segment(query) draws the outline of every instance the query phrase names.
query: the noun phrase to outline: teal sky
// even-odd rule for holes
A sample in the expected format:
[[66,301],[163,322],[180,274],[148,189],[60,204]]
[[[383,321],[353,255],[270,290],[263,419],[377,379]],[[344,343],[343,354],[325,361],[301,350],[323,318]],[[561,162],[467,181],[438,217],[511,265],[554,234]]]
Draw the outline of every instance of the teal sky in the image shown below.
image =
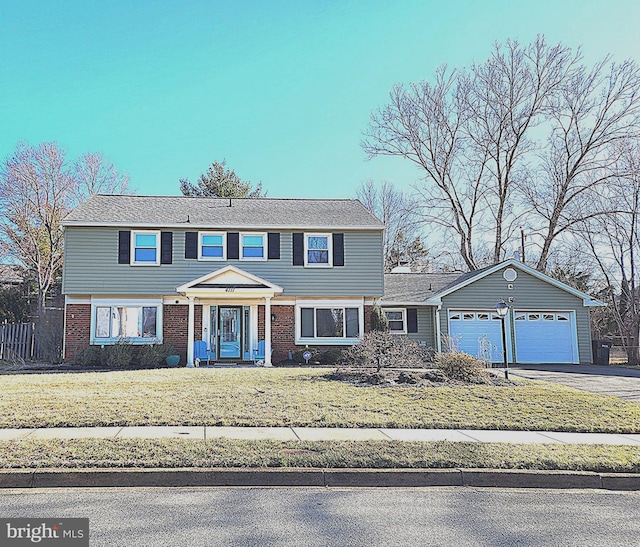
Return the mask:
[[256,183],[261,180],[270,197],[353,197],[360,182],[389,180],[406,189],[421,175],[405,159],[387,158],[367,160],[359,144],[371,111],[383,105],[393,84],[429,79],[440,64],[458,67],[486,58],[493,42],[513,38],[528,43],[540,32],[550,41],[582,48],[588,63],[611,53],[616,61],[640,58],[640,3],[636,0],[470,1],[240,1],[142,1],[0,0],[0,159],[10,155],[19,141],[38,142],[56,140],[72,158],[86,151],[103,152],[122,171],[130,173],[132,187],[140,194],[179,194],[179,177],[195,180],[213,161],[225,159],[241,178]]

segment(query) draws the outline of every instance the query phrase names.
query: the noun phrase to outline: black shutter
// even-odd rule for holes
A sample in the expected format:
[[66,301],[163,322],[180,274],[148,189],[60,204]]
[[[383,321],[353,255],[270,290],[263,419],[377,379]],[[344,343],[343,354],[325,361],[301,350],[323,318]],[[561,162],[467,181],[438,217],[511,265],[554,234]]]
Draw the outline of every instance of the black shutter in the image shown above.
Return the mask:
[[232,259],[239,259],[239,233],[235,232],[227,233],[227,259],[231,260]]
[[304,233],[293,233],[293,265],[296,266],[304,265],[304,239],[303,241]]
[[417,308],[409,308],[406,310],[407,320],[407,333],[417,333],[418,331]]
[[130,251],[131,231],[119,231],[118,254],[118,264],[130,264]]
[[340,233],[333,233],[333,266],[344,266],[344,234]]
[[164,232],[164,230],[161,234],[161,251],[160,255],[161,257],[160,264],[172,264],[172,246],[173,232]]
[[268,259],[272,260],[275,259],[275,260],[280,259],[280,233],[268,233]]
[[198,259],[198,232],[185,232],[185,259]]

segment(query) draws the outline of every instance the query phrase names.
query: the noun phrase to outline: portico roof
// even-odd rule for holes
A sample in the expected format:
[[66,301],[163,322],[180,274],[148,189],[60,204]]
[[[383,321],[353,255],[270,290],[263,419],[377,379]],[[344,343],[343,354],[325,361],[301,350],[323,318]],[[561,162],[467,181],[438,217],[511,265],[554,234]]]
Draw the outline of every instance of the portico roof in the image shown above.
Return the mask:
[[229,265],[214,271],[177,287],[175,291],[186,296],[202,298],[212,297],[221,298],[252,298],[273,297],[282,293],[283,288],[237,267]]

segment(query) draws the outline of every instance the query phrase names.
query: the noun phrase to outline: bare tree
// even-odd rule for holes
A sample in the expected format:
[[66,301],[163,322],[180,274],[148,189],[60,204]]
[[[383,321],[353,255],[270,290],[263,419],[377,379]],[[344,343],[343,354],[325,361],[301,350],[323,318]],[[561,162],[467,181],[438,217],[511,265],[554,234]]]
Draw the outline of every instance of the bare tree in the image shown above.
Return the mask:
[[397,85],[391,91],[389,104],[373,115],[362,145],[369,158],[379,155],[398,156],[412,161],[424,172],[426,184],[416,188],[423,205],[423,221],[436,224],[457,235],[459,252],[468,268],[475,269],[473,234],[478,223],[479,205],[484,189],[479,183],[484,169],[484,159],[471,158],[464,162],[464,129],[467,113],[457,91],[457,74],[448,72],[444,65],[436,73],[433,85],[426,81],[412,84],[407,88]]
[[627,169],[635,169],[634,165],[621,159],[621,141],[638,138],[638,125],[640,110],[640,71],[634,63],[612,64],[607,68],[610,59],[606,58],[588,71],[583,65],[566,78],[561,87],[561,92],[553,95],[549,109],[551,120],[551,129],[545,149],[541,152],[542,160],[541,169],[536,174],[536,179],[520,185],[527,207],[533,211],[542,239],[541,250],[537,265],[538,270],[545,271],[553,244],[568,228],[595,215],[609,212],[591,206],[600,188],[614,178],[633,176]]
[[584,243],[590,259],[605,281],[605,289],[603,293],[615,321],[630,364],[639,364],[640,325],[640,145],[625,148],[619,160],[628,175],[610,180],[607,193],[602,192],[598,201],[594,206],[594,210],[602,213],[593,215],[572,226],[572,232],[578,235]]
[[424,172],[424,182],[417,189],[422,199],[424,220],[441,226],[445,231],[455,236],[460,254],[469,270],[483,266],[486,245],[492,246],[487,261],[494,263],[502,259],[524,211],[516,209],[518,184],[530,179],[530,156],[537,150],[536,131],[548,119],[551,100],[575,69],[580,57],[560,44],[551,47],[541,36],[526,47],[512,41],[496,45],[489,59],[466,70],[449,73],[445,67],[438,68],[433,81],[394,87],[387,106],[373,114],[362,145],[369,157],[384,155],[403,157],[413,162]]
[[26,143],[19,143],[14,152],[0,166],[0,247],[3,257],[24,265],[33,275],[36,281],[38,297],[37,301],[38,313],[42,314],[45,308],[46,297],[60,275],[63,259],[63,234],[60,223],[68,212],[92,193],[114,191],[127,191],[128,176],[120,174],[101,154],[86,154],[73,165],[67,164],[65,151],[54,142],[33,146]]
[[38,310],[43,311],[45,306],[45,298],[61,268],[63,257],[63,235],[59,224],[72,206],[74,182],[69,175],[65,159],[65,152],[54,143],[44,143],[34,147],[21,143],[13,155],[3,163],[0,173],[0,208],[2,215],[1,233],[3,254],[25,265],[35,276],[38,293]]
[[72,171],[72,175],[76,183],[75,187],[76,201],[79,203],[83,201],[88,197],[95,194],[126,194],[130,193],[129,184],[129,176],[125,173],[120,173],[111,161],[104,157],[102,153],[85,153],[75,162]]
[[401,191],[395,188],[392,183],[385,181],[378,185],[371,181],[366,181],[356,191],[357,197],[369,211],[380,219],[385,225],[383,248],[385,267],[385,271],[389,272],[396,266],[403,264],[409,265],[417,271],[421,269],[428,252],[422,244],[418,228],[418,219],[413,201]]

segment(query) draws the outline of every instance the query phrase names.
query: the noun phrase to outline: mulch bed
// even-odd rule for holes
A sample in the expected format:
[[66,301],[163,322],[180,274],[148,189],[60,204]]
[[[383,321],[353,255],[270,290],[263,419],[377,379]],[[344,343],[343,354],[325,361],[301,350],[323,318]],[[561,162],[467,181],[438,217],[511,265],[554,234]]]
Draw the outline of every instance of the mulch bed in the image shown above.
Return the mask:
[[432,387],[457,386],[475,384],[502,386],[507,385],[512,386],[517,384],[509,380],[505,380],[487,370],[487,376],[478,378],[472,382],[466,382],[450,379],[440,369],[421,369],[417,370],[399,369],[382,369],[378,371],[374,368],[351,368],[345,367],[337,369],[328,375],[328,379],[344,382],[358,386],[399,387]]

